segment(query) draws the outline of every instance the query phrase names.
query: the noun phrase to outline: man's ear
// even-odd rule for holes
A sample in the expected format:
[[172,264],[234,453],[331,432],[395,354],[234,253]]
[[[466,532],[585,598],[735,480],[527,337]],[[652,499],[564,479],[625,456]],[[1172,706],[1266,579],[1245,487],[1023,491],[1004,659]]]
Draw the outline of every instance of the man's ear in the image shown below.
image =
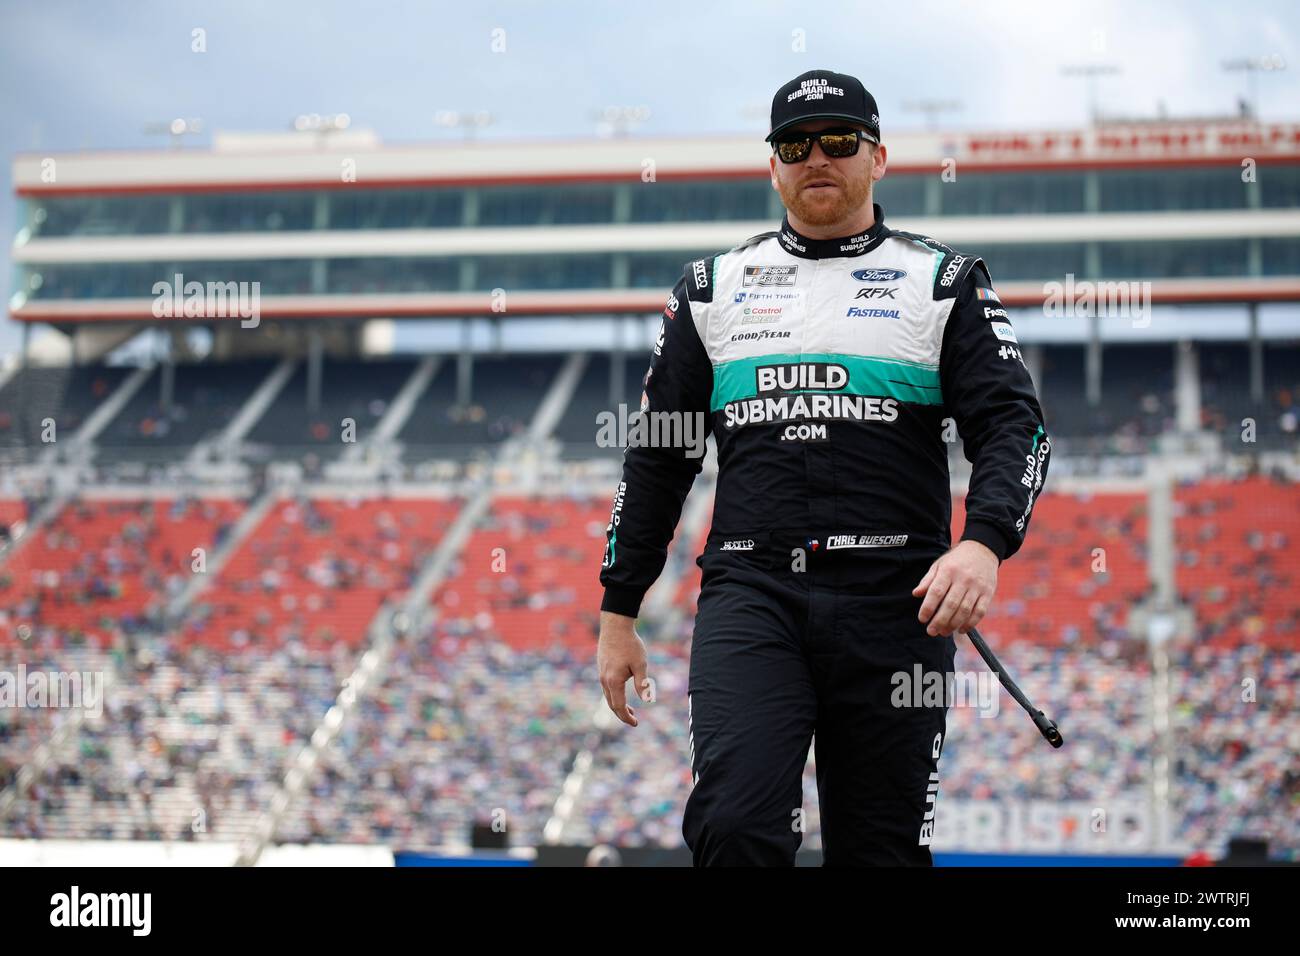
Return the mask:
[[777,158],[774,151],[769,158],[769,164],[771,183],[774,190],[779,191],[778,181],[776,171]]
[[872,173],[872,177],[873,181],[878,181],[885,176],[887,160],[887,151],[884,144],[878,144],[875,148],[875,154]]

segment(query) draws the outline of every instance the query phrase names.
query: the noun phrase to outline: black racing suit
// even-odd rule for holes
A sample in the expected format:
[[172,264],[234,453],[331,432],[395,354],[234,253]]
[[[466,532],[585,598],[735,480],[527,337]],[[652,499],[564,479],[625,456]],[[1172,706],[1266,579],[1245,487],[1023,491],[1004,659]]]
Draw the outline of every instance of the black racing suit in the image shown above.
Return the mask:
[[[911,591],[950,543],[951,497],[946,444],[959,434],[972,467],[962,538],[982,542],[1004,560],[1020,549],[1051,449],[1039,403],[1015,336],[982,261],[923,236],[891,230],[877,204],[875,225],[859,236],[817,241],[795,232],[788,222],[715,257],[689,262],[669,298],[642,397],[642,412],[708,415],[717,446],[719,470],[712,528],[699,564],[703,573],[688,682],[693,783],[682,830],[697,864],[746,863],[790,864],[801,841],[801,772],[815,733],[820,813],[826,863],[928,863],[946,706],[894,706],[899,673],[952,672],[954,639],[927,636]],[[685,447],[628,446],[607,534],[601,609],[636,617],[644,594],[661,572],[684,499],[703,461]]]

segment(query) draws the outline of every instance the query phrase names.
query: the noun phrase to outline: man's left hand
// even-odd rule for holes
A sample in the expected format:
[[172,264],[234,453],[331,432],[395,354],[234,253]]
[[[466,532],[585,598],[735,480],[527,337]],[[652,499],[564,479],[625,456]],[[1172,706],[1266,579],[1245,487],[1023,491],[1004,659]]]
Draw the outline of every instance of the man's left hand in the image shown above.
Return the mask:
[[936,560],[912,592],[913,597],[925,596],[917,618],[923,623],[928,623],[927,634],[948,636],[954,632],[966,632],[977,626],[984,616],[996,590],[999,560],[996,554],[985,545],[973,540],[962,540]]

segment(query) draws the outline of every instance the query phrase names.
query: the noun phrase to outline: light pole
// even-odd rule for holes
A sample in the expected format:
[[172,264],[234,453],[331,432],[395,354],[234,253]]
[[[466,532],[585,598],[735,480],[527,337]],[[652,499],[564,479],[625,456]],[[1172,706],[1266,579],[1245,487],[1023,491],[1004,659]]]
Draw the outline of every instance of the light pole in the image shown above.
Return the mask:
[[647,121],[651,113],[648,106],[609,106],[592,112],[591,116],[597,123],[597,136],[601,138],[624,138],[635,126]]
[[202,120],[195,118],[179,118],[166,122],[156,122],[147,124],[143,131],[150,135],[166,134],[170,136],[169,148],[178,149],[182,146],[182,138],[187,135],[196,135],[202,132]]
[[926,117],[925,123],[927,131],[934,131],[937,127],[937,117],[943,113],[959,112],[964,109],[964,105],[960,100],[952,99],[947,100],[937,99],[922,99],[918,100],[904,100],[901,105],[904,111],[914,113],[920,113]]
[[1222,69],[1229,72],[1246,72],[1248,80],[1248,101],[1250,105],[1251,118],[1258,122],[1260,118],[1258,104],[1257,75],[1262,72],[1278,72],[1286,69],[1286,64],[1282,55],[1274,54],[1257,57],[1246,57],[1222,61]]
[[1119,67],[1108,64],[1081,64],[1061,67],[1061,74],[1065,76],[1082,76],[1086,79],[1089,117],[1091,122],[1095,125],[1099,122],[1100,118],[1097,102],[1096,80],[1098,76],[1109,75],[1117,75],[1122,72]]
[[495,123],[495,117],[487,111],[465,112],[446,110],[439,110],[434,117],[434,124],[442,128],[463,130],[464,142],[473,141],[476,130],[485,128]]
[[298,115],[293,122],[293,129],[300,132],[317,134],[317,146],[323,146],[329,134],[347,129],[350,125],[350,116],[345,113],[326,115],[311,113]]

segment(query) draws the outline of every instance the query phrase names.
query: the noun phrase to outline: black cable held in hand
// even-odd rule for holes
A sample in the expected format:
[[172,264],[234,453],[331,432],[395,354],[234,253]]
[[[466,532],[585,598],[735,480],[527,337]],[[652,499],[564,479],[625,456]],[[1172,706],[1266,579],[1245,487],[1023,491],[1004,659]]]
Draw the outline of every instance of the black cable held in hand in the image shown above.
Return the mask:
[[1055,748],[1060,748],[1063,744],[1063,739],[1055,723],[1041,711],[1036,709],[1008,674],[1004,671],[995,655],[985,642],[977,629],[971,628],[966,634],[987,665],[998,677],[1001,684],[1031,717],[1042,735]]

